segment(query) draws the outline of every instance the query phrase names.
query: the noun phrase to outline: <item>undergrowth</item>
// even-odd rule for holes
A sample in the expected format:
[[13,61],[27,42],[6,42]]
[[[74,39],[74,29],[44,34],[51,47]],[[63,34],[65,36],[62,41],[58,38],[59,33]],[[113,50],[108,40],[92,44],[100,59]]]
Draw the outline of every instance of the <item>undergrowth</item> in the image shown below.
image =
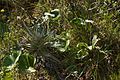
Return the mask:
[[5,0],[7,1],[2,0],[0,3],[0,79],[7,80],[65,80],[119,80],[120,78],[119,70],[120,66],[120,54],[119,56],[120,50],[120,23],[119,25],[120,17],[120,1],[118,0],[114,1],[114,0],[60,0],[20,0]]

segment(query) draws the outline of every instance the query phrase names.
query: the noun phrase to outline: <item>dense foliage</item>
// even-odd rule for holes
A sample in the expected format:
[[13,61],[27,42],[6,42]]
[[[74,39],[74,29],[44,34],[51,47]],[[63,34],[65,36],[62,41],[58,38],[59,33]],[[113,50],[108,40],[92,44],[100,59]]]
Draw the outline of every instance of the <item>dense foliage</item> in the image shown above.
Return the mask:
[[120,38],[120,1],[118,0],[5,0],[0,0],[0,79],[3,80],[119,80],[120,78]]

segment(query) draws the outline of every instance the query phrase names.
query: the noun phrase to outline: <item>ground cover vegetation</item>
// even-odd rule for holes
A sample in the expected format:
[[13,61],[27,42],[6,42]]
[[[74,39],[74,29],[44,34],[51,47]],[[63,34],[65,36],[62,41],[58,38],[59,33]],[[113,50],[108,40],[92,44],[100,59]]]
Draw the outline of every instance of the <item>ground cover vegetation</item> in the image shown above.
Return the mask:
[[0,79],[3,80],[119,80],[120,78],[120,22],[120,0],[0,0]]

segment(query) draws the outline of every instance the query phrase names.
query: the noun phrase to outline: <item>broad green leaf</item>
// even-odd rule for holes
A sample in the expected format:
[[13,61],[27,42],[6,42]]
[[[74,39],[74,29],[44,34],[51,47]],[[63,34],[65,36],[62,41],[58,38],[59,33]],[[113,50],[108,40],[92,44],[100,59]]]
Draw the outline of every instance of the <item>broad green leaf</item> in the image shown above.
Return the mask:
[[[34,58],[34,56],[27,54],[21,55],[20,58],[18,62],[18,69],[19,69],[19,73],[24,74],[24,73],[30,72],[30,69],[31,71],[35,69],[33,69],[34,65],[35,65],[36,59]],[[32,67],[32,68],[31,68]],[[32,70],[31,69],[32,69]]]
[[47,12],[45,12],[44,15],[47,16],[55,17],[55,15]]
[[18,53],[13,53],[13,55],[10,55],[5,58],[3,62],[3,67],[6,66],[7,68],[7,70],[9,70],[13,69],[16,65],[17,61],[18,61],[21,54],[20,50]]
[[53,9],[55,10],[51,10],[50,13],[51,15],[55,15],[50,17],[52,17],[52,20],[57,20],[60,16],[60,10],[58,9]]
[[36,60],[34,56],[27,54],[26,53],[28,60],[29,66],[34,67],[34,65],[36,62]]
[[[70,40],[66,40],[66,42],[64,39],[64,43],[66,44],[63,45],[58,43],[54,44],[55,47],[62,52],[65,52],[67,49],[70,43]],[[64,47],[64,45],[65,45],[65,46]]]

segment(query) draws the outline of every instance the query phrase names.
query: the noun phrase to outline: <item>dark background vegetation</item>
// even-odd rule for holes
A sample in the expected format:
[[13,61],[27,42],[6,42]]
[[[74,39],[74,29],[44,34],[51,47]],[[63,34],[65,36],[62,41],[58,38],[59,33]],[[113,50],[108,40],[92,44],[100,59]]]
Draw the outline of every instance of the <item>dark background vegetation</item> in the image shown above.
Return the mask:
[[[119,80],[120,78],[120,0],[0,0],[0,79],[3,80]],[[54,14],[56,16],[51,18],[50,14]],[[49,17],[49,19],[45,20],[44,17]],[[46,12],[49,13],[49,16],[45,15]],[[53,12],[52,10],[57,10]]]

